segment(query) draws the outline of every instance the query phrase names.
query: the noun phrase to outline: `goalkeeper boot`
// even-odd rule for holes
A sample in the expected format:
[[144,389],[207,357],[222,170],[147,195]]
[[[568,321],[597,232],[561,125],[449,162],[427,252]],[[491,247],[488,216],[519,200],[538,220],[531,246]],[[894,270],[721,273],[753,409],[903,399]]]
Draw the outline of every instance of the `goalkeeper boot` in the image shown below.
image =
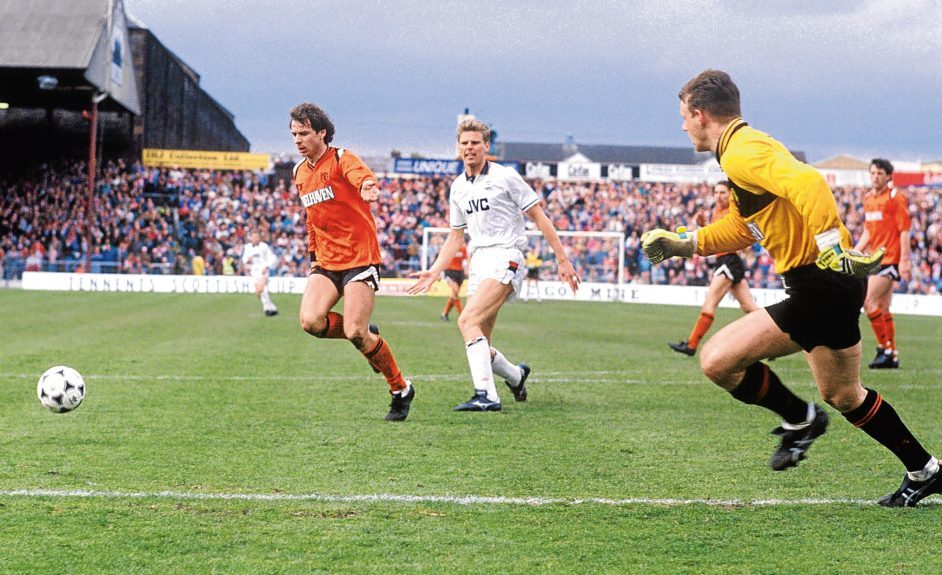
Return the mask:
[[525,383],[531,371],[530,367],[526,364],[522,363],[518,365],[521,371],[521,376],[519,384],[515,386],[509,381],[505,380],[506,384],[513,394],[515,401],[519,402],[523,402],[527,401],[527,391],[525,385]]
[[415,396],[415,389],[410,380],[406,380],[408,387],[408,391],[404,393],[402,392],[391,392],[392,399],[391,399],[389,411],[385,418],[388,421],[403,421],[407,418],[411,405],[412,400]]
[[904,475],[902,483],[897,491],[883,497],[878,500],[879,505],[887,507],[914,507],[924,498],[932,494],[937,494],[942,493],[942,470],[937,470],[933,475],[922,481],[911,480],[908,474]]
[[500,401],[493,401],[487,398],[487,392],[484,390],[476,390],[475,395],[466,402],[458,405],[453,408],[454,411],[501,411],[502,407]]
[[814,416],[810,423],[799,429],[787,429],[783,426],[778,427],[771,432],[781,437],[780,444],[771,458],[770,466],[775,471],[780,471],[796,466],[802,460],[806,458],[806,453],[816,438],[825,433],[829,420],[827,413],[818,405],[814,405]]
[[685,340],[678,343],[668,343],[669,347],[676,352],[684,354],[688,356],[694,356],[696,352],[696,348],[692,348],[688,345],[688,341]]

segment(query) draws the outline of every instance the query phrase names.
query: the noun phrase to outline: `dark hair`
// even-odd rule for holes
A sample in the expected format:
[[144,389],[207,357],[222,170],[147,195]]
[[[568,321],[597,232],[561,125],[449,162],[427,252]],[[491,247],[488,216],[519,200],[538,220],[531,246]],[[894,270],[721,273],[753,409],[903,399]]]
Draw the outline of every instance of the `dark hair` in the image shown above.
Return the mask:
[[875,159],[871,160],[871,167],[875,166],[879,169],[884,170],[888,176],[892,175],[894,171],[894,167],[888,160],[880,158]]
[[719,119],[731,118],[741,116],[740,99],[739,89],[727,73],[719,70],[707,69],[686,83],[678,94],[681,101],[685,102],[691,110],[698,109],[709,113]]
[[291,119],[300,123],[309,125],[314,131],[318,132],[322,130],[326,130],[326,134],[324,140],[325,144],[330,144],[335,133],[335,127],[326,112],[317,105],[310,103],[302,103],[291,109],[290,114]]

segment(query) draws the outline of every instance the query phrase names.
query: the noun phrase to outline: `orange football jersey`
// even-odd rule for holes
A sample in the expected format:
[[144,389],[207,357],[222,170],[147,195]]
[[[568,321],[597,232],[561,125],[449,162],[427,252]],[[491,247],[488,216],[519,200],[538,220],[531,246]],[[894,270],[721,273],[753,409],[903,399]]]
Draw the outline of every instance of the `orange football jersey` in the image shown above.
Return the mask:
[[911,221],[908,209],[908,201],[902,192],[893,188],[888,188],[879,194],[868,192],[864,198],[865,225],[869,235],[869,242],[868,249],[871,253],[881,247],[885,247],[885,254],[881,263],[886,265],[899,263],[901,253],[900,236],[903,231],[910,229]]
[[309,251],[316,255],[316,260],[322,268],[333,271],[344,270],[362,266],[377,265],[381,262],[375,223],[369,203],[361,198],[359,190],[364,181],[368,179],[378,183],[376,176],[355,154],[340,148],[330,147],[313,167],[306,158],[294,167],[294,180],[299,197],[306,210]]
[[467,257],[467,245],[462,245],[458,250],[454,256],[449,262],[446,269],[456,271],[464,271],[464,261]]

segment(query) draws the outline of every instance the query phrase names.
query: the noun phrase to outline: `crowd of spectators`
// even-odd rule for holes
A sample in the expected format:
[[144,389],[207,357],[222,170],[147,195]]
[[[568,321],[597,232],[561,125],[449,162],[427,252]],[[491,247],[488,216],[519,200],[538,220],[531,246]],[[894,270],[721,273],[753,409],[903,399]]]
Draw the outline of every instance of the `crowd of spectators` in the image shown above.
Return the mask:
[[[241,274],[241,249],[246,233],[257,228],[279,256],[275,275],[304,276],[309,268],[304,211],[290,184],[272,174],[206,170],[158,169],[107,161],[100,171],[91,211],[91,247],[88,243],[87,165],[79,160],[55,165],[44,165],[16,177],[0,177],[0,279],[16,278],[25,270],[174,274]],[[638,182],[571,182],[536,180],[530,182],[545,200],[546,211],[558,230],[578,232],[620,232],[626,241],[598,236],[564,237],[571,259],[584,281],[617,282],[620,260],[625,282],[704,286],[710,277],[708,258],[675,259],[653,267],[640,251],[640,236],[646,229],[690,226],[713,208],[708,184],[677,184]],[[447,226],[449,177],[381,176],[382,194],[374,209],[386,276],[402,276],[421,267],[423,228]],[[938,188],[907,188],[912,216],[913,280],[901,284],[898,291],[932,294],[942,291],[942,194]],[[743,252],[751,287],[776,288],[782,285],[768,254],[757,245]],[[835,188],[835,195],[843,220],[856,238],[862,230],[862,188]],[[554,269],[552,251],[542,245],[547,270]],[[443,235],[438,235],[430,247],[430,259]]]

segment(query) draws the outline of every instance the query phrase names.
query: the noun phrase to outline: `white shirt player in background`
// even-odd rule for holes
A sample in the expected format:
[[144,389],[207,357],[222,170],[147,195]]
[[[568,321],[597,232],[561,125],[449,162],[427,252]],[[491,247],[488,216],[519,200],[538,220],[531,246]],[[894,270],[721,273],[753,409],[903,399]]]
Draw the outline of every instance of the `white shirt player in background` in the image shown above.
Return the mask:
[[455,411],[500,411],[501,405],[494,381],[495,374],[503,378],[517,401],[526,401],[527,393],[525,383],[531,369],[525,364],[514,365],[489,343],[500,308],[508,300],[520,294],[525,274],[523,251],[527,248],[523,212],[535,222],[555,253],[559,276],[575,293],[580,282],[553,225],[540,205],[540,198],[515,170],[488,161],[486,155],[490,145],[491,132],[487,124],[469,119],[458,126],[457,134],[459,150],[466,172],[457,177],[451,185],[449,205],[451,230],[431,268],[426,271],[413,273],[419,280],[407,290],[411,294],[424,293],[437,279],[464,241],[465,230],[469,236],[470,268],[467,304],[457,323],[465,343],[475,394],[470,400],[455,407]]
[[266,242],[261,241],[259,232],[255,231],[249,235],[249,241],[244,244],[241,260],[249,274],[255,281],[255,291],[262,304],[263,310],[266,316],[272,316],[277,315],[278,309],[272,301],[267,288],[270,268],[277,262],[277,257]]

